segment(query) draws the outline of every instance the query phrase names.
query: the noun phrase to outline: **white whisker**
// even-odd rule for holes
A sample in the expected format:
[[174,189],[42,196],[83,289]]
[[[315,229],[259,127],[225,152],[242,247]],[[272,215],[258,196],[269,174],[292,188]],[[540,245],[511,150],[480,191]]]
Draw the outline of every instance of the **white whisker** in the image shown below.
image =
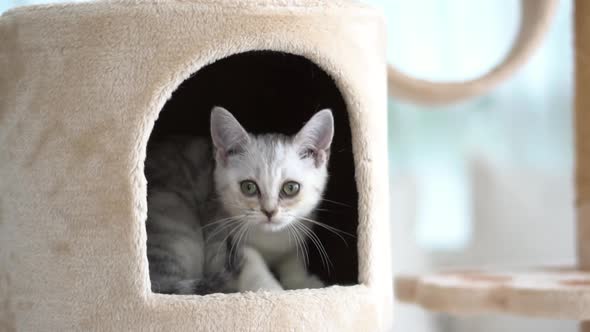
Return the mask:
[[348,244],[346,240],[341,234],[342,234],[355,238],[356,236],[347,232],[338,229],[315,220],[305,217],[298,217],[301,219],[323,228],[333,233],[339,237],[347,246]]
[[298,223],[292,223],[296,230],[294,233],[299,239],[301,243],[302,251],[302,258],[304,262],[304,265],[307,266],[309,262],[309,249],[307,243],[307,242],[303,236],[296,231],[300,231],[300,229],[297,224]]
[[341,202],[336,201],[323,198],[320,200],[324,201],[334,204],[339,205],[345,207],[352,208],[352,206]]
[[244,215],[239,215],[241,216],[233,216],[225,218],[224,218],[210,222],[206,225],[201,228],[205,229],[211,227],[218,224],[223,223],[230,220],[239,218],[243,216]]
[[224,246],[226,246],[226,241],[235,233],[237,233],[246,222],[242,219],[240,219],[237,225],[229,231],[227,235],[224,237],[222,241],[220,241],[217,250],[217,256],[219,256],[221,249]]
[[303,232],[307,235],[314,244],[318,250],[320,254],[320,258],[322,259],[322,263],[326,269],[330,272],[330,267],[333,267],[333,265],[326,250],[321,241],[313,231],[307,226],[303,223],[299,223]]
[[233,257],[234,248],[236,251],[236,255],[238,254],[239,250],[239,246],[240,242],[244,236],[244,234],[248,231],[250,227],[250,223],[246,222],[244,222],[239,233],[236,236],[237,239],[234,241],[232,241],[232,245],[230,249],[229,256]]
[[243,219],[247,215],[239,215],[241,216],[236,216],[230,219],[226,220],[220,225],[218,225],[217,229],[216,227],[212,233],[207,235],[208,239],[212,239],[217,235],[231,227],[234,223]]

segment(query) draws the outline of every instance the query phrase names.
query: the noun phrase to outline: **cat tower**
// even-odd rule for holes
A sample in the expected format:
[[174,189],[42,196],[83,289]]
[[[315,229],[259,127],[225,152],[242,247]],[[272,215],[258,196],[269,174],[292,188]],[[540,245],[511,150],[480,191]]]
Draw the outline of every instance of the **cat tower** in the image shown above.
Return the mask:
[[[124,0],[27,7],[10,11],[0,16],[0,331],[190,331],[377,331],[390,329],[393,297],[388,224],[387,152],[386,75],[384,25],[379,13],[363,5],[342,0]],[[350,153],[355,175],[347,178],[358,190],[356,230],[356,285],[333,285],[322,289],[197,296],[171,296],[151,293],[146,252],[146,183],[143,168],[149,138],[175,94],[192,90],[182,84],[225,58],[253,51],[270,51],[299,56],[314,64],[330,77],[344,100],[336,133],[350,137],[348,149],[334,149],[335,156],[340,150]],[[544,274],[549,282],[572,273],[566,284],[538,282],[533,275],[519,275],[502,284],[506,276],[488,276],[486,286],[453,276],[397,279],[398,297],[434,309],[452,311],[501,309],[508,312],[586,319],[590,315],[586,309],[586,273],[561,271]],[[410,78],[391,68],[388,72],[391,95],[424,102],[450,102],[483,93],[503,80],[529,56],[545,31],[553,1],[524,1],[522,30],[506,61],[479,80],[455,84],[434,84]],[[585,186],[589,161],[579,157],[579,195],[581,240],[586,235],[584,203],[590,195]],[[263,123],[268,115],[278,118],[298,115],[296,111],[259,114],[251,108],[239,118]],[[176,125],[203,124],[190,118],[204,112],[184,109],[188,117]],[[587,122],[582,112],[585,98],[578,96],[578,128]],[[579,87],[586,83],[583,58],[579,57]],[[579,0],[578,17],[590,14],[590,7]],[[582,268],[590,264],[581,245]],[[578,150],[584,151],[581,129]],[[579,33],[588,28],[579,20]],[[584,49],[584,40],[578,40],[579,49]]]

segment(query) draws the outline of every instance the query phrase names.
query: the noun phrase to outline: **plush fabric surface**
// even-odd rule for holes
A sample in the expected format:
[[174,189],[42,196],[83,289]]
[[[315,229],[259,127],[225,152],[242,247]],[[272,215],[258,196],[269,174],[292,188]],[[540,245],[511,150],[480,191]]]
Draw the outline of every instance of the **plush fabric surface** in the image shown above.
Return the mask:
[[[346,1],[259,0],[254,1],[113,1],[21,8],[3,14],[0,21],[0,331],[106,331],[111,330],[198,331],[377,331],[389,328],[392,298],[388,222],[386,127],[386,80],[383,24],[377,13]],[[333,286],[325,289],[207,296],[167,296],[150,293],[146,255],[146,183],[143,172],[147,141],[158,113],[175,88],[192,73],[207,64],[232,54],[259,49],[283,51],[305,56],[331,75],[341,90],[350,114],[359,198],[359,285],[350,287]]]
[[467,315],[497,313],[519,315],[538,318],[553,319],[588,320],[590,316],[588,309],[590,305],[590,274],[586,271],[581,271],[576,268],[534,268],[532,269],[513,270],[509,269],[496,271],[487,269],[456,271],[448,271],[423,277],[407,276],[396,278],[395,287],[396,296],[402,301],[415,303],[430,310],[460,315]]

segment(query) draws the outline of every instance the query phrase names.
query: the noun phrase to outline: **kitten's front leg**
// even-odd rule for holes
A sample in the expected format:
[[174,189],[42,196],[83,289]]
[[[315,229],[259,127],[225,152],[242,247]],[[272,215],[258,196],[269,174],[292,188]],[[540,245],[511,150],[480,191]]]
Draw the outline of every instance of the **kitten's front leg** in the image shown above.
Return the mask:
[[293,252],[288,255],[281,261],[277,265],[277,272],[282,285],[286,289],[320,288],[324,287],[324,283],[315,275],[308,273],[307,269],[302,259],[298,256],[296,252]]
[[260,253],[254,249],[247,246],[243,248],[243,264],[237,283],[238,283],[237,288],[241,291],[254,291],[265,290],[270,291],[279,290],[283,290],[280,284],[273,275]]

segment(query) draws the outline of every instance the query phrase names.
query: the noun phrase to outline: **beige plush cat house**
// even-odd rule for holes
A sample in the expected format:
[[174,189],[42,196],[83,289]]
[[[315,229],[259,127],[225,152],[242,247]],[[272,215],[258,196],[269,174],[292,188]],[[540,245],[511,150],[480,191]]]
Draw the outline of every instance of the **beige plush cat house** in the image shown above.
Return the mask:
[[[341,0],[132,0],[28,7],[10,11],[0,16],[0,331],[196,331],[379,331],[391,327],[392,297],[388,219],[386,82],[384,23],[378,12],[359,4]],[[146,252],[146,183],[143,164],[151,142],[173,134],[207,135],[208,112],[214,104],[228,108],[246,128],[254,132],[275,131],[292,133],[319,108],[333,109],[336,129],[330,164],[331,179],[319,219],[352,235],[341,238],[318,229],[332,262],[322,266],[312,250],[311,269],[331,286],[322,289],[199,296],[174,296],[151,293]],[[416,100],[445,103],[483,92],[502,80],[530,54],[546,24],[546,17],[533,14],[544,6],[529,6],[522,17],[535,19],[523,25],[523,31],[516,46],[506,62],[476,83],[437,85],[411,79],[390,68],[390,93]]]

